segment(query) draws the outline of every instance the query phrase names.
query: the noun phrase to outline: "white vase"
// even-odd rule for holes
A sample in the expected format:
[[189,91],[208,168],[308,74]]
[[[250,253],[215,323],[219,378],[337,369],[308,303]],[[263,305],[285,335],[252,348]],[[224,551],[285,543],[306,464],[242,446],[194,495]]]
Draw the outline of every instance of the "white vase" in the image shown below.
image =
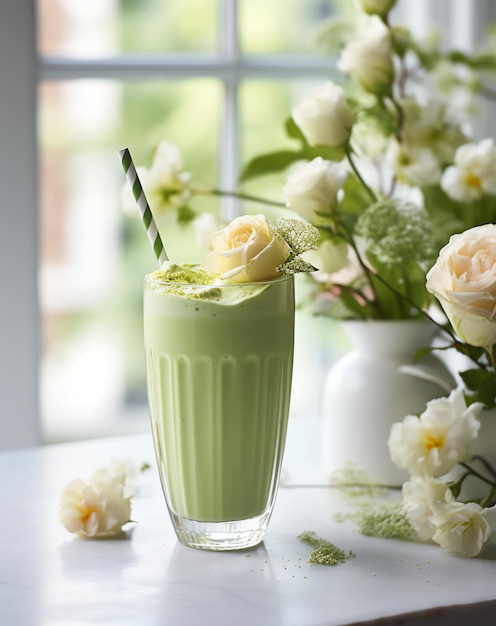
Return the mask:
[[377,321],[344,321],[344,329],[351,339],[353,350],[338,361],[329,373],[324,389],[323,402],[323,464],[327,477],[332,481],[342,481],[344,476],[350,475],[350,469],[363,472],[370,482],[399,487],[409,476],[395,466],[390,458],[387,442],[392,424],[403,419],[408,414],[420,414],[424,409],[428,400],[447,395],[456,384],[444,363],[435,354],[429,354],[414,364],[414,358],[417,350],[430,345],[435,329],[429,322],[421,320]]

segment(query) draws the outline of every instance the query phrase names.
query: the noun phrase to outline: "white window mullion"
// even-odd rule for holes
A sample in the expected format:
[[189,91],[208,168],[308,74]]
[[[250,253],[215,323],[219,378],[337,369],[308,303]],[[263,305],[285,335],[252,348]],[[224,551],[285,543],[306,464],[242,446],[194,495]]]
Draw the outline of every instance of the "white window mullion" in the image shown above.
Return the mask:
[[[224,80],[224,105],[223,118],[221,122],[220,178],[220,184],[223,189],[234,189],[239,175],[239,135],[240,129],[238,105],[239,78],[236,78],[237,72],[230,73]],[[231,0],[222,0],[220,7],[219,20],[220,18],[219,31],[221,35],[221,47],[219,51],[222,61],[230,68],[238,68],[240,64],[240,55],[238,33],[238,3]],[[222,214],[224,218],[230,220],[238,214],[238,202],[233,198],[225,197],[222,201]]]

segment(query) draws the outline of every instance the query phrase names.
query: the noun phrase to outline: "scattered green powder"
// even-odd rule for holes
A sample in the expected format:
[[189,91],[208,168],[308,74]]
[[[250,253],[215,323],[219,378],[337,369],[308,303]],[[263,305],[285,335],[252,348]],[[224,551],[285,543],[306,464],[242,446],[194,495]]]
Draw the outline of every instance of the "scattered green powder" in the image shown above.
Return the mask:
[[369,506],[354,514],[353,517],[360,533],[366,536],[372,536],[392,539],[409,540],[414,540],[416,537],[416,532],[402,511],[399,503],[392,505],[384,505],[377,507]]
[[333,516],[336,522],[342,522],[352,520],[360,533],[366,536],[372,536],[392,539],[411,540],[416,539],[416,533],[403,512],[399,502],[377,504],[377,498],[388,493],[389,489],[385,486],[378,485],[371,482],[366,473],[350,464],[336,471],[332,476],[332,483],[340,487],[340,492],[354,498],[355,512],[339,512]]
[[355,556],[351,551],[347,554],[344,551],[325,539],[320,538],[312,531],[303,531],[297,538],[314,547],[308,559],[308,563],[323,565],[335,565],[346,562],[348,558]]
[[344,466],[334,471],[331,476],[331,484],[340,487],[341,492],[351,496],[361,497],[366,496],[372,497],[381,495],[387,492],[387,487],[373,482],[369,477],[366,472],[352,464],[345,464]]

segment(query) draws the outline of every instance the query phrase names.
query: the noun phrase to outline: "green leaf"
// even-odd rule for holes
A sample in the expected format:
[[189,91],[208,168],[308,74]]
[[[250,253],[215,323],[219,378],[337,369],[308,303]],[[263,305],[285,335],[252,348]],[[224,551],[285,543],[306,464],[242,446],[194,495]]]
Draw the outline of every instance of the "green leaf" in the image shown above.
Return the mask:
[[246,164],[242,171],[240,178],[240,182],[246,182],[246,181],[260,176],[283,171],[290,165],[297,161],[306,159],[305,153],[301,151],[282,150],[258,156],[254,158]]
[[451,51],[447,56],[452,63],[463,64],[473,69],[482,70],[496,71],[496,55],[488,53],[470,56],[463,52],[459,51]]
[[363,186],[354,175],[349,175],[343,186],[344,195],[339,207],[341,212],[352,214],[357,214],[361,212],[371,204],[370,198]]
[[468,399],[470,403],[478,401],[483,403],[487,407],[491,407],[495,405],[496,395],[496,372],[479,369],[474,369],[459,373],[466,386],[473,393],[468,395]]
[[177,219],[179,223],[184,225],[189,223],[198,215],[195,211],[189,207],[185,206],[182,206],[177,209]]
[[321,156],[324,160],[338,162],[342,160],[344,156],[344,150],[342,146],[318,146],[312,147],[307,144],[304,148],[303,152],[305,156],[308,160],[312,160],[317,157]]
[[344,157],[344,150],[343,146],[310,146],[299,127],[297,126],[292,116],[285,121],[285,127],[288,137],[298,140],[302,146],[302,152],[309,161],[319,156],[326,160],[333,161],[341,161]]
[[292,117],[288,117],[285,122],[285,126],[286,134],[291,138],[296,139],[304,144],[307,143],[305,138],[299,127],[297,125]]
[[339,313],[339,306],[331,307],[331,313],[332,317],[346,318],[353,317],[353,318],[366,319],[369,317],[369,311],[367,306],[365,306],[358,301],[351,292],[343,288],[340,293],[339,298],[339,302],[341,305],[341,310]]

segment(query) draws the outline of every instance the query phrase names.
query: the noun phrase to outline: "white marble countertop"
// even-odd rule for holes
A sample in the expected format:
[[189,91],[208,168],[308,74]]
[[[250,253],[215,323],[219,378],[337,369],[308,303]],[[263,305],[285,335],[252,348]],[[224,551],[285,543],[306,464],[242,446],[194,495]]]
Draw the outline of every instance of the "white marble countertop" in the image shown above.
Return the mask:
[[[128,458],[138,463],[154,462],[150,435],[140,435],[0,453],[1,502],[0,531],[0,625],[27,626],[185,625],[330,626],[350,624],[434,624],[438,625],[495,624],[496,601],[496,547],[490,546],[482,558],[468,560],[455,557],[432,545],[364,537],[348,522],[336,522],[335,514],[349,507],[349,497],[326,485],[320,472],[318,422],[299,418],[290,422],[285,468],[286,484],[281,486],[273,516],[263,544],[253,551],[230,553],[209,553],[184,547],[177,542],[170,523],[154,467],[144,475],[140,490],[133,500],[133,518],[138,522],[126,540],[84,541],[67,533],[57,520],[60,491],[69,480],[77,477],[86,478],[99,466],[114,458]],[[296,537],[304,530],[311,530],[356,555],[345,563],[332,567],[307,564],[310,548]]]

